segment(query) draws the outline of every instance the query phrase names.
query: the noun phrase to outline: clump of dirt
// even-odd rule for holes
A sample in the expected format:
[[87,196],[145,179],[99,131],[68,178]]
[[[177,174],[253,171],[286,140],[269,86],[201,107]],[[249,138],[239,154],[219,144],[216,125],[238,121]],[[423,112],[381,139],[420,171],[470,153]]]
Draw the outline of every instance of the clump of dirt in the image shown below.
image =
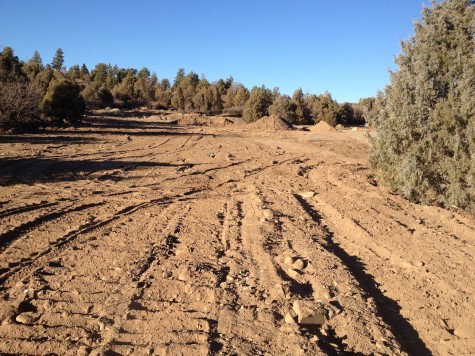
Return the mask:
[[320,121],[319,123],[315,125],[310,128],[310,131],[315,132],[329,132],[336,131],[336,129],[324,121]]
[[183,125],[204,126],[209,126],[210,122],[209,118],[203,115],[195,113],[189,113],[191,114],[186,114],[182,116],[183,117],[179,120],[179,124]]
[[255,122],[248,125],[248,126],[256,129],[267,130],[282,131],[289,130],[293,130],[293,126],[290,123],[276,115],[268,115],[270,116],[265,116]]

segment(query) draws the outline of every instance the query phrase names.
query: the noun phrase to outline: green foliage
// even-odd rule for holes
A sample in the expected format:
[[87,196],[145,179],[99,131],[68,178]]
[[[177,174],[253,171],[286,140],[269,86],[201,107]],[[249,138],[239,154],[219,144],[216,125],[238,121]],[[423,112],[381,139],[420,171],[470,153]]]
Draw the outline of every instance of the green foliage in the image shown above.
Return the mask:
[[0,53],[0,82],[13,81],[26,81],[26,75],[22,70],[22,66],[17,56],[14,55],[14,50],[10,47],[4,47],[2,53]]
[[35,51],[32,58],[25,64],[23,65],[22,69],[28,78],[28,80],[33,81],[39,73],[43,70],[44,70],[44,66],[42,64],[42,60],[38,51]]
[[324,121],[330,125],[335,126],[338,122],[339,110],[339,106],[337,102],[333,99],[330,93],[326,92],[327,93],[318,96],[314,95],[307,96],[306,101],[310,112],[311,120],[315,124],[321,121]]
[[263,85],[261,88],[254,86],[251,92],[249,98],[245,104],[243,110],[243,117],[244,121],[249,123],[256,121],[262,117],[268,115],[268,109],[272,103],[273,99],[273,93]]
[[129,71],[123,80],[119,83],[113,88],[112,93],[117,100],[123,102],[125,106],[128,106],[130,102],[134,99],[135,91],[134,92],[135,83],[135,79],[133,71]]
[[303,92],[301,88],[298,88],[294,93],[292,97],[292,101],[295,106],[295,124],[310,124],[311,122],[311,118],[310,111],[305,100],[305,98]]
[[42,102],[42,108],[45,115],[61,121],[77,122],[84,114],[86,106],[84,99],[80,93],[81,89],[79,85],[68,79],[60,78],[56,78],[51,81],[47,92]]
[[475,214],[475,58],[474,43],[475,7],[472,1],[460,0],[433,2],[433,7],[424,9],[422,21],[415,25],[415,33],[410,40],[402,44],[402,53],[397,59],[398,71],[391,74],[391,83],[379,99],[380,115],[377,121],[378,134],[372,141],[371,164],[394,191],[414,201],[429,204],[438,204],[446,207],[457,206]]
[[61,71],[63,67],[64,61],[64,54],[61,48],[58,48],[52,61],[51,66],[54,70],[59,71]]
[[45,68],[36,75],[33,81],[37,86],[40,90],[43,96],[45,95],[48,89],[49,85],[51,81],[54,77],[54,73],[52,69],[48,64]]
[[225,113],[229,115],[238,116],[242,116],[243,109],[245,104],[249,98],[250,93],[247,88],[243,85],[239,83],[233,83],[227,90],[225,95],[223,97],[223,108]]
[[275,98],[273,104],[269,108],[269,114],[276,115],[285,120],[293,124],[297,123],[296,105],[292,99],[287,95],[280,95]]
[[4,130],[15,129],[25,129],[32,126],[32,125],[37,119],[39,104],[41,100],[41,93],[35,86],[30,84],[16,81],[4,82],[0,82],[0,129]]
[[208,114],[215,113],[219,113],[223,110],[221,95],[220,90],[216,84],[210,85],[207,80],[203,78],[197,88],[197,93],[193,99],[193,104],[195,108],[198,112]]
[[172,105],[177,109],[183,111],[192,111],[196,109],[193,101],[197,92],[197,87],[200,82],[198,75],[192,71],[185,76],[184,74],[184,70],[180,69],[177,74],[173,87],[173,95],[171,101]]

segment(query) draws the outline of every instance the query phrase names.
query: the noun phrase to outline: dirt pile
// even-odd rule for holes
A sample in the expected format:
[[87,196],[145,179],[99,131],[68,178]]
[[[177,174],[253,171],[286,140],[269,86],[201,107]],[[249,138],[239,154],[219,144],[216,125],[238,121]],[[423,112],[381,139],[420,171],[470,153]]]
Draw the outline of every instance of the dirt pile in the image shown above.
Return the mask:
[[265,130],[282,131],[289,130],[293,130],[293,126],[289,123],[283,119],[276,115],[268,115],[270,116],[265,116],[255,122],[248,125],[248,126],[256,129]]
[[180,120],[179,119],[179,123],[180,125],[189,126],[209,126],[210,124],[210,119],[206,116],[196,113],[192,113],[188,114],[184,114]]
[[315,125],[310,128],[310,131],[315,132],[332,132],[337,131],[336,129],[324,121],[320,121],[319,123]]

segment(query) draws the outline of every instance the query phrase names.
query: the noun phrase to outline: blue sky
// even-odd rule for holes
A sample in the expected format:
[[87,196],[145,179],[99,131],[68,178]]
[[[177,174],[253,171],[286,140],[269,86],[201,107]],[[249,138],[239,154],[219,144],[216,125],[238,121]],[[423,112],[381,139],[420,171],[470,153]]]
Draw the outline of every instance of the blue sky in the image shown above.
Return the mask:
[[85,63],[90,69],[100,62],[140,69],[144,67],[156,72],[160,79],[166,77],[172,81],[179,67],[204,75],[211,81],[230,76],[249,87],[263,84],[271,89],[277,86],[282,93],[289,94],[300,87],[306,92],[318,94],[329,91],[338,102],[356,102],[362,97],[373,96],[389,82],[388,69],[395,69],[394,58],[400,51],[400,40],[407,40],[413,32],[413,21],[420,18],[424,0],[246,0],[161,0],[113,1],[83,0],[79,1],[59,0],[36,1],[32,0],[0,0],[0,46],[12,46],[19,59],[28,60],[35,50],[39,50],[44,63],[49,63],[58,47],[63,48],[66,66]]

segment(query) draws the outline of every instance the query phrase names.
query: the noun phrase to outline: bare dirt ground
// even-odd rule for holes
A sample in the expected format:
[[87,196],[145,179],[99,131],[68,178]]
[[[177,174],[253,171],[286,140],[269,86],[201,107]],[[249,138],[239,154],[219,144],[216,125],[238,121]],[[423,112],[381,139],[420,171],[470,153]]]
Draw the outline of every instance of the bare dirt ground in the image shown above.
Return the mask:
[[[0,136],[0,354],[90,354],[279,355],[356,353],[361,354],[461,355],[475,352],[474,293],[475,220],[467,215],[410,203],[376,184],[367,163],[368,145],[363,132],[264,131],[229,125],[221,127],[185,127],[159,122],[160,116],[146,118],[89,117],[88,126],[39,134]],[[323,326],[300,325],[305,314],[325,318]]]

